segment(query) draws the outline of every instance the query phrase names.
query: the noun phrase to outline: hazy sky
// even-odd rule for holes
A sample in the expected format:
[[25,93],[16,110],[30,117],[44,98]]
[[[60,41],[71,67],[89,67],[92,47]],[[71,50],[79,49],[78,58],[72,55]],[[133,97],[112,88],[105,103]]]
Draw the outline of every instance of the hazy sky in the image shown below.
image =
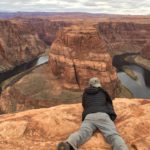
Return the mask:
[[137,14],[142,15],[149,14],[150,16],[150,0],[0,0],[0,11],[41,11],[60,12],[83,12],[98,13],[102,13],[121,14]]

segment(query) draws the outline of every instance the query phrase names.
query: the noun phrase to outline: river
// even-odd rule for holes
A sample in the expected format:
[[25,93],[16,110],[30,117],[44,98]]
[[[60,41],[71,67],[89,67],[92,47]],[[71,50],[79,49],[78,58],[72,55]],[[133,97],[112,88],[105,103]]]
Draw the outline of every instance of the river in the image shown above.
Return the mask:
[[[113,60],[113,64],[117,69],[118,78],[120,79],[121,83],[129,89],[133,94],[135,98],[150,98],[150,72],[147,70],[135,64],[128,63],[128,62],[123,59],[129,55],[136,55],[134,54],[121,54],[123,55],[118,55],[114,56]],[[40,56],[40,57],[33,60],[27,63],[25,63],[21,65],[16,67],[12,70],[8,71],[4,73],[0,73],[0,83],[9,78],[21,72],[23,72],[29,69],[35,67],[33,66],[38,66],[47,62],[48,62],[49,58],[48,56]],[[136,80],[134,80],[130,77],[124,72],[123,73],[122,67],[125,65],[129,67],[127,68],[129,68],[137,75],[138,79]]]
[[11,70],[8,71],[3,73],[0,73],[0,84],[4,81],[10,78],[11,77],[16,75],[27,70],[32,68],[36,66],[38,66],[47,62],[48,62],[49,58],[49,57],[45,55],[46,56],[41,56],[32,60],[28,62],[26,62],[18,66],[17,66]]
[[[125,61],[124,58],[128,56],[129,55],[138,55],[136,54],[124,54],[120,55],[114,56],[113,60],[113,64],[117,69],[118,78],[120,79],[121,83],[129,89],[133,94],[135,98],[150,98],[150,72],[142,67],[135,64],[130,63]],[[129,76],[122,70],[123,66],[126,66],[133,71],[138,78],[135,80],[133,79]]]

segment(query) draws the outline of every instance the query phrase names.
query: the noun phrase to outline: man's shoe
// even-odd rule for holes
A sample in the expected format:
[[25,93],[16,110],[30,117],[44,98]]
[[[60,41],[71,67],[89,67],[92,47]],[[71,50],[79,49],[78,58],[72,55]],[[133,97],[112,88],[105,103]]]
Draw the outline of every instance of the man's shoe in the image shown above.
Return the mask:
[[70,145],[66,142],[60,142],[58,145],[58,146],[57,150],[71,150],[70,147]]

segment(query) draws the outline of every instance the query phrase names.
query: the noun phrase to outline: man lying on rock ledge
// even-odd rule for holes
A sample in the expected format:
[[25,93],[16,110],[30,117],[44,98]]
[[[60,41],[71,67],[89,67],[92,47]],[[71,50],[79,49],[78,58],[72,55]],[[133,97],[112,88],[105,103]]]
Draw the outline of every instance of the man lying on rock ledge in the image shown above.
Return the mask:
[[102,88],[99,79],[96,77],[94,77],[89,80],[89,87],[85,89],[84,94],[83,92],[82,102],[83,110],[82,119],[83,121],[80,130],[70,135],[67,140],[58,144],[57,150],[77,150],[78,147],[83,144],[88,140],[89,140],[93,133],[97,130],[99,130],[103,135],[108,143],[112,145],[113,150],[128,150],[128,148],[126,144],[122,138],[117,131],[115,125],[113,121],[115,120],[117,115],[116,114],[114,110],[112,101],[108,93]]

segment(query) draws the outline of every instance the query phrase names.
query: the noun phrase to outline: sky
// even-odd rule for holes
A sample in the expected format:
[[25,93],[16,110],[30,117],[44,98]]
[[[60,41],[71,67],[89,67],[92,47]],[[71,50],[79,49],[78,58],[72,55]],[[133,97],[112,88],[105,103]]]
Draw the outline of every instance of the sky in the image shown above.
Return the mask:
[[118,14],[122,14],[141,15],[150,15],[150,0],[0,0],[0,11],[26,11],[33,12],[37,11],[44,12],[80,12],[99,13]]

